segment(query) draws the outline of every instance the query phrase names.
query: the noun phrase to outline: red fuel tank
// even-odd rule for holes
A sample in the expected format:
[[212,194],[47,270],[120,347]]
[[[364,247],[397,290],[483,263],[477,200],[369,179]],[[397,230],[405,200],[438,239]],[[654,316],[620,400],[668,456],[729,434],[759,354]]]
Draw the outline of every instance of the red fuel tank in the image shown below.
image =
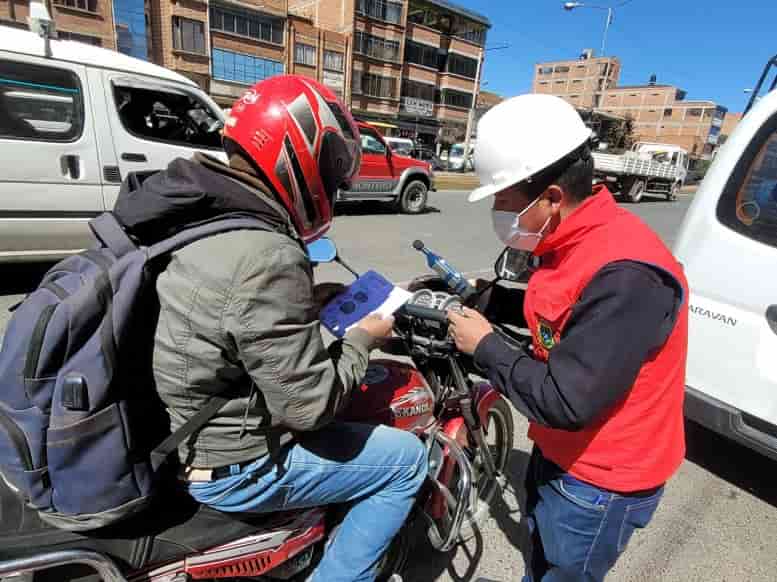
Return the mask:
[[410,431],[422,430],[434,422],[433,412],[435,402],[433,393],[423,376],[414,366],[393,360],[384,359],[370,362],[363,385],[352,392],[350,402],[345,412],[341,417],[343,420],[373,424],[383,424]]

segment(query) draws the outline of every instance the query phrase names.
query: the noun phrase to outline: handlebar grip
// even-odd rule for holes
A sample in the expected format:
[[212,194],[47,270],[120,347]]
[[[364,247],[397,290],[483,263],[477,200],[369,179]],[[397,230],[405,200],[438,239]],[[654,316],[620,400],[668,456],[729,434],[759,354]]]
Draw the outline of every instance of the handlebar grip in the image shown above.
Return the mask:
[[405,304],[402,308],[405,314],[416,318],[434,321],[441,323],[447,323],[447,316],[446,312],[436,309],[414,305]]

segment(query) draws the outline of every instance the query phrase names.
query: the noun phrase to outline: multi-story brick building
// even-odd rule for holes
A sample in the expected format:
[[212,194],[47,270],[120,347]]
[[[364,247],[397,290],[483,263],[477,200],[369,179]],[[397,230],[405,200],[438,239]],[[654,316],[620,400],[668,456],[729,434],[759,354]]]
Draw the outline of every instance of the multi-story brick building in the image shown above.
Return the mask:
[[483,58],[483,48],[490,23],[485,17],[444,0],[289,0],[290,10],[309,16],[319,27],[352,35],[353,45],[351,64],[350,105],[357,116],[384,128],[393,134],[410,137],[430,145],[438,141],[453,142],[464,138],[468,116],[477,92],[478,61]]
[[560,61],[537,64],[535,71],[533,92],[558,95],[580,109],[632,120],[635,138],[642,141],[652,141],[678,145],[688,150],[692,157],[709,158],[717,147],[720,139],[726,108],[711,101],[686,100],[686,92],[674,86],[655,83],[655,77],[646,85],[617,86],[621,67],[616,57],[593,58],[591,50],[586,50],[578,61]]
[[[114,4],[112,0],[47,0],[46,4],[52,17],[54,18],[60,38],[76,40],[111,49],[117,49],[116,40],[117,36],[114,21]],[[29,0],[0,0],[0,24],[8,26],[27,27],[27,18],[29,14]],[[123,4],[126,0],[116,0]]]
[[717,146],[726,109],[711,101],[685,100],[686,92],[670,85],[650,84],[646,85],[617,87],[607,91],[600,107],[601,111],[633,119],[634,133],[639,140],[674,144],[683,147],[694,157],[710,157]]
[[[347,102],[360,118],[374,122],[395,134],[413,137],[430,145],[438,141],[452,142],[463,139],[469,113],[477,92],[477,81],[489,19],[444,0],[53,0],[52,11],[60,37],[89,42],[149,60],[186,75],[211,94],[218,103],[227,108],[252,83],[283,72],[310,76],[328,85]],[[0,0],[0,22],[25,27],[29,0]]]
[[535,66],[533,86],[531,90],[535,93],[542,93],[555,95],[563,97],[569,102],[577,107],[589,109],[599,107],[604,91],[617,85],[619,79],[621,67],[619,60],[615,57],[594,57],[592,49],[585,49],[578,60],[559,61],[540,63]]

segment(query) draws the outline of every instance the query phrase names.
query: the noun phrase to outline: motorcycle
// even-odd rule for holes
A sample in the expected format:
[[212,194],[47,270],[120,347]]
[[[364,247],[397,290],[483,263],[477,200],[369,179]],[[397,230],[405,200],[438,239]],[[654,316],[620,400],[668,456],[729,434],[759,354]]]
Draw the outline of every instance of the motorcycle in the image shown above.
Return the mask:
[[[377,358],[371,361],[361,388],[354,391],[342,419],[365,423],[384,424],[415,433],[425,444],[429,455],[429,475],[408,521],[393,541],[378,567],[378,580],[402,580],[398,575],[407,563],[417,524],[422,524],[433,548],[444,553],[473,535],[489,515],[489,504],[499,490],[512,447],[514,432],[512,413],[506,400],[487,382],[471,380],[468,373],[473,371],[471,359],[457,351],[447,332],[446,310],[460,308],[463,299],[450,291],[450,281],[422,276],[409,286],[413,297],[396,313],[394,338],[383,350],[404,359]],[[179,490],[161,496],[156,508],[111,527],[82,534],[55,529],[41,521],[0,474],[0,581],[67,581],[102,580],[106,582],[186,582],[192,580],[219,580],[300,581],[309,577],[336,527],[343,508],[316,507],[299,511],[262,515],[226,514],[198,504]],[[336,261],[356,275],[339,257],[335,246],[325,238],[311,254],[311,261],[318,262]],[[520,267],[507,251],[496,261],[497,279],[510,278]],[[502,329],[514,342],[521,339]]]

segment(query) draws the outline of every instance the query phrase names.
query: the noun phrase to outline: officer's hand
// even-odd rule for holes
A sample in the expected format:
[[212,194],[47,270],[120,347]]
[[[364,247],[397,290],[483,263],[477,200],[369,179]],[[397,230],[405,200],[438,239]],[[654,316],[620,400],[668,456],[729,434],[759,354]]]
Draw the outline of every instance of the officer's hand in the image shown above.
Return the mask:
[[454,310],[449,310],[447,314],[449,322],[449,334],[455,342],[458,349],[465,354],[472,355],[483,338],[493,332],[493,327],[486,318],[476,311],[465,307],[461,312]]
[[382,340],[391,338],[394,321],[394,317],[390,316],[384,318],[378,314],[371,314],[362,319],[356,326],[370,334],[375,340]]
[[313,299],[318,312],[337,295],[345,291],[346,286],[340,283],[321,283],[315,285],[313,289]]

